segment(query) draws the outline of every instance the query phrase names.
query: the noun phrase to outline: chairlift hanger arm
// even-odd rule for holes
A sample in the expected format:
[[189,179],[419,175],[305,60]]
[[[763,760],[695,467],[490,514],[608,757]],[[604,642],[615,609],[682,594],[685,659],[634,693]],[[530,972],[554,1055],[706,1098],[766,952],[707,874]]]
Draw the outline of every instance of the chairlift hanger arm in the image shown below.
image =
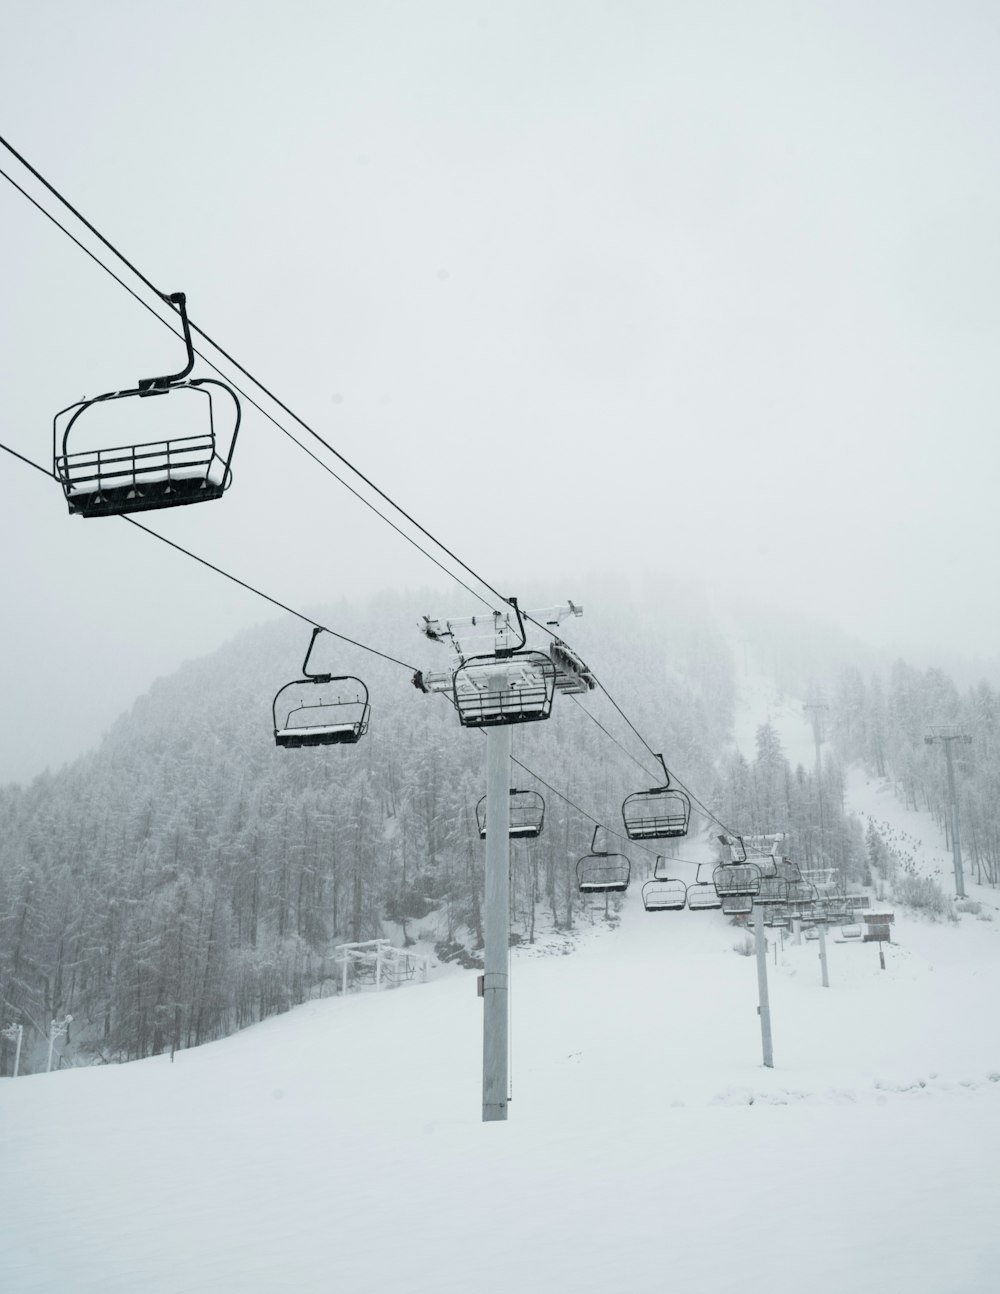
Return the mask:
[[186,294],[182,292],[169,294],[166,300],[177,307],[181,320],[187,356],[186,366],[177,373],[138,380],[137,387],[140,392],[149,395],[156,394],[185,379],[191,372],[194,366],[194,353],[190,327],[186,307]]
[[317,637],[325,631],[319,626],[314,626],[310,640],[303,662],[302,671],[304,678],[319,683],[329,683],[332,677],[329,673],[310,673],[308,666]]
[[526,643],[526,633],[523,616],[516,598],[512,596],[509,601],[517,616],[517,631],[521,641],[512,648],[507,641],[507,636],[513,629],[507,617],[502,631],[505,639],[503,647],[497,645],[496,652],[497,656],[512,656],[523,649]]

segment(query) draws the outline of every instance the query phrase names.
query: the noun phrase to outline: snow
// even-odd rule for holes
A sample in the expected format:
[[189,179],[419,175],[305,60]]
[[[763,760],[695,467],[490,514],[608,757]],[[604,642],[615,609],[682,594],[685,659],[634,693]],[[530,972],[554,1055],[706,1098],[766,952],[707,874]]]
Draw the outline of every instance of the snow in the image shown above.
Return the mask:
[[800,764],[810,772],[815,766],[815,747],[812,725],[803,709],[803,701],[781,691],[770,677],[755,670],[752,666],[740,672],[734,718],[734,739],[737,747],[750,762],[756,757],[756,732],[759,727],[769,722],[778,734],[784,754],[793,769]]
[[[817,944],[771,931],[768,954],[775,1069],[761,1067],[755,959],[738,954],[746,936],[717,911],[647,915],[634,884],[614,925],[585,926],[569,937],[512,951],[512,1099],[507,1123],[480,1123],[482,1010],[474,973],[441,966],[428,983],[315,1001],[214,1044],[125,1066],[70,1070],[0,1083],[0,1285],[6,1294],[212,1294],[395,1288],[411,1294],[647,1291],[850,1294],[993,1294],[1000,1282],[996,1148],[1000,1143],[1000,921],[929,922],[900,909],[881,971],[876,945],[828,940],[830,989],[821,988]],[[913,839],[921,868],[951,865],[927,816],[908,813],[886,788],[858,774],[849,784],[850,801]]]
[[873,945],[830,946],[831,989],[821,989],[815,944],[769,951],[776,1069],[761,1068],[754,960],[733,952],[741,937],[718,912],[648,916],[630,892],[618,928],[585,930],[572,957],[515,950],[512,980],[513,1099],[507,1124],[480,1124],[481,1008],[474,973],[445,970],[427,984],[316,1001],[215,1044],[126,1066],[79,1069],[3,1082],[0,1106],[0,1263],[5,1291],[242,1291],[344,1289],[351,1281],[421,1290],[762,1290],[875,1291],[897,1281],[912,1294],[995,1290],[1000,1238],[991,1222],[999,1200],[993,1152],[1000,1132],[1000,1045],[993,1008],[1000,985],[1000,936],[991,924],[964,920],[958,928],[898,918],[883,973]]
[[356,726],[354,723],[345,723],[329,725],[320,725],[303,723],[299,725],[278,729],[275,734],[277,738],[298,738],[304,736],[316,737],[353,731]]

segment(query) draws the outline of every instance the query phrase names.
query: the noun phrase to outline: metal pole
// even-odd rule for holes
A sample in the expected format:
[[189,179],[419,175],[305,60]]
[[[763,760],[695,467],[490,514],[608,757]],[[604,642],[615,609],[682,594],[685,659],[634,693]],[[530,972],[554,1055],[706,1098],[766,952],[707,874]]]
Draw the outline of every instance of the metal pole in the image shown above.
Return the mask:
[[944,740],[944,745],[946,754],[951,811],[952,829],[953,860],[956,890],[956,896],[961,899],[965,897],[964,882],[959,827],[959,812],[954,775],[952,749],[952,740]]
[[823,987],[829,987],[829,982],[826,939],[826,927],[825,922],[821,921],[817,925],[820,949],[819,956],[821,962],[822,984]]
[[51,1072],[53,1056],[53,1051],[56,1034],[56,1021],[51,1020],[49,1030],[49,1042],[47,1068],[46,1073]]
[[926,744],[931,745],[939,742],[944,746],[946,757],[948,777],[950,806],[950,816],[956,896],[960,899],[965,898],[964,878],[962,864],[959,822],[959,809],[955,784],[952,750],[952,745],[956,740],[970,745],[972,737],[963,733],[938,731],[924,737]]
[[773,1068],[773,1057],[767,976],[766,943],[763,921],[763,910],[760,905],[754,904],[754,922],[759,999],[758,1013],[760,1017],[763,1058],[764,1067]]
[[820,711],[830,709],[826,703],[810,702],[803,707],[810,715],[813,730],[815,750],[816,781],[817,785],[819,820],[819,856],[818,861],[821,866],[825,863],[826,852],[825,845],[824,801],[823,794],[821,746],[822,737]]
[[3,1037],[11,1041],[15,1041],[15,1055],[12,1078],[17,1078],[19,1070],[19,1063],[23,1034],[23,1025],[19,1024],[11,1024],[0,1031]]
[[508,1004],[510,821],[509,801],[512,736],[509,724],[487,728],[487,792],[485,858],[483,1094],[482,1121],[506,1120],[508,1092]]

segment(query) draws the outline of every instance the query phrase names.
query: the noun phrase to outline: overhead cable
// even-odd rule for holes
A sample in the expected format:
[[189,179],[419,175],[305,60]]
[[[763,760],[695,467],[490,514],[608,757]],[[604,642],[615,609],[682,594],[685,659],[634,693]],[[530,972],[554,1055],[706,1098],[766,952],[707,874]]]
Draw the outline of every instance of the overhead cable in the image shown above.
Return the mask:
[[[376,494],[501,602],[510,606],[510,601],[352,463],[193,320],[189,319],[190,327],[254,385]],[[169,299],[122,251],[103,234],[35,167],[4,137],[0,135],[0,144],[102,244],[144,284],[160,301],[174,309]],[[486,605],[491,604],[446,567],[305,446],[277,419],[234,382],[235,389],[266,418],[350,492],[464,589]],[[0,173],[5,179],[169,330],[180,336],[176,329],[4,170],[0,167]],[[617,702],[603,682],[594,674],[594,681],[645,749],[655,758],[661,758]],[[707,816],[730,834],[735,834],[690,791],[679,778],[673,778]],[[222,376],[229,377],[200,350],[196,354]],[[527,619],[552,637],[557,637],[550,628],[528,615]],[[588,710],[581,708],[607,735],[612,736]]]
[[[509,600],[466,563],[334,447],[264,383],[239,362],[193,320],[189,318],[190,327],[302,428],[311,435],[373,491],[465,571],[503,603]],[[168,303],[168,294],[164,293],[145,275],[18,151],[1,135],[0,143],[78,220],[161,300]],[[23,193],[28,196],[20,186],[14,185]]]

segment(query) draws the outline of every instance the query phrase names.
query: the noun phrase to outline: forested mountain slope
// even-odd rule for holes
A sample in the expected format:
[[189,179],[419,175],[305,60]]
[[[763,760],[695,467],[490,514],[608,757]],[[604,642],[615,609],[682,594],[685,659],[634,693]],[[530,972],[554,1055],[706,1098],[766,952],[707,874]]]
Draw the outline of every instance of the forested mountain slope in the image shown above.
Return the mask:
[[[72,1013],[68,1061],[133,1058],[206,1041],[323,992],[336,943],[381,935],[432,942],[440,955],[473,962],[481,942],[482,847],[475,827],[475,806],[485,787],[483,735],[462,729],[444,697],[422,695],[411,685],[411,668],[446,669],[451,652],[417,634],[422,614],[466,614],[471,608],[424,593],[316,608],[317,619],[403,662],[394,663],[328,637],[321,638],[315,667],[363,677],[371,693],[371,730],[356,746],[276,750],[270,703],[279,686],[298,676],[310,629],[291,619],[267,623],[158,682],[114,723],[97,750],[57,773],[0,792],[0,1024],[19,1019],[27,1028],[22,1070],[44,1063],[47,1021]],[[873,860],[858,821],[844,813],[844,769],[853,761],[894,778],[907,801],[946,817],[947,783],[943,755],[922,740],[930,724],[950,723],[970,732],[957,766],[966,854],[977,879],[995,883],[1000,872],[1000,756],[994,692],[984,683],[962,696],[944,673],[896,663],[865,678],[857,667],[842,668],[847,642],[807,681],[808,637],[784,634],[785,676],[796,676],[786,704],[825,696],[822,787],[811,762],[790,762],[771,723],[758,724],[752,757],[732,743],[736,685],[746,650],[767,661],[758,623],[739,637],[688,585],[632,590],[608,579],[588,584],[585,615],[563,629],[646,740],[723,821],[744,832],[784,830],[794,856],[805,866],[839,866],[844,883],[869,879]],[[658,781],[657,765],[600,690],[581,699],[558,696],[551,721],[515,728],[514,757],[542,781],[515,765],[511,781],[546,797],[546,827],[540,840],[513,846],[512,935],[528,942],[547,929],[571,930],[586,905],[576,890],[575,862],[590,849],[594,821],[619,831],[623,796]],[[528,607],[553,601],[552,586],[522,598]],[[11,1072],[13,1046],[0,1041],[0,1073]],[[719,829],[695,811],[691,836]],[[629,851],[640,870],[653,860],[636,846]]]
[[[461,729],[447,700],[415,691],[408,669],[323,637],[317,667],[362,676],[372,695],[371,731],[355,746],[278,750],[272,738],[271,700],[280,685],[298,676],[309,627],[288,620],[264,625],[157,683],[115,722],[96,751],[61,771],[0,792],[0,995],[5,1019],[23,1019],[29,1042],[22,1065],[37,1057],[49,1018],[69,1012],[74,1016],[69,1055],[132,1058],[199,1043],[304,1000],[329,974],[328,957],[337,942],[380,936],[390,923],[406,939],[421,921],[445,951],[475,950],[480,940],[481,847],[473,813],[483,789],[484,745],[481,734]],[[704,792],[731,726],[731,656],[705,609],[685,591],[669,599],[669,620],[644,613],[642,600],[608,584],[584,617],[565,628],[621,706],[682,776]],[[611,827],[620,828],[619,805],[627,791],[654,784],[655,765],[600,692],[582,700],[558,696],[551,721],[517,728],[513,755],[573,802]],[[512,894],[514,931],[530,940],[538,922],[570,928],[577,916],[575,860],[589,849],[593,823],[542,787],[547,803],[546,829],[537,843],[515,847]],[[317,609],[320,620],[409,664],[445,669],[451,655],[415,632],[422,612],[441,610],[439,597],[383,595],[364,607],[344,604]],[[646,766],[641,769],[583,713],[584,705]],[[539,786],[515,768],[515,785]]]

